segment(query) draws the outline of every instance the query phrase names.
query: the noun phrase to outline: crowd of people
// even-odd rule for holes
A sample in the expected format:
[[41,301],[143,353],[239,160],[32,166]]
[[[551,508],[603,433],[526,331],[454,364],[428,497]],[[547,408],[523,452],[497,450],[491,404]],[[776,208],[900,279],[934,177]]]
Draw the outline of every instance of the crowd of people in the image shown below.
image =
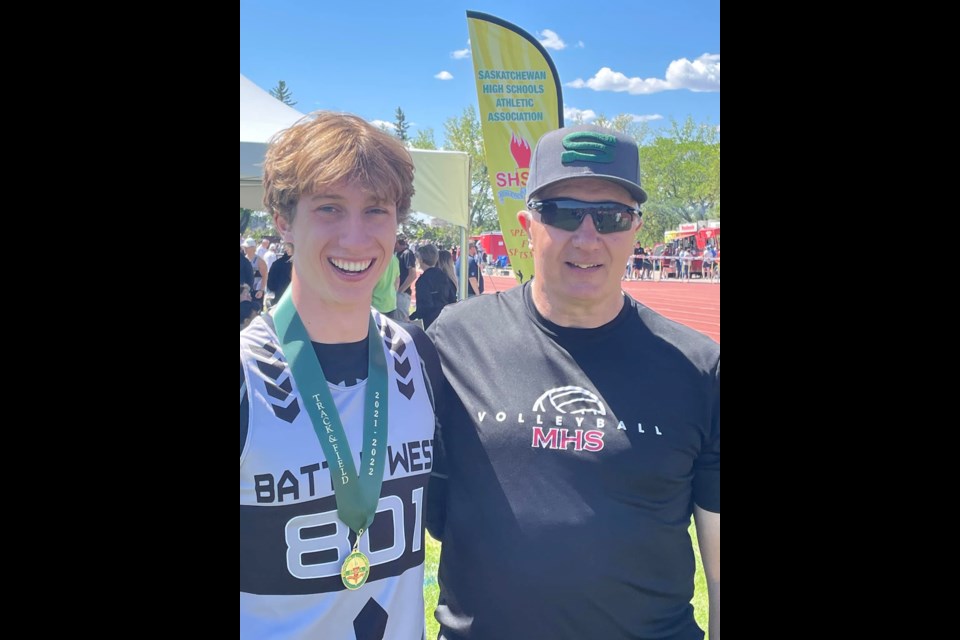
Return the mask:
[[637,241],[632,255],[627,258],[624,274],[621,280],[654,280],[654,274],[658,272],[660,281],[666,281],[669,275],[679,280],[689,280],[694,276],[715,282],[719,281],[720,271],[720,263],[719,250],[715,242],[711,241],[701,250],[693,243],[683,243],[675,241],[668,245],[658,245],[658,249],[645,248]]
[[[264,201],[283,240],[293,246],[289,286],[240,333],[240,637],[411,640],[425,637],[423,590],[425,529],[442,543],[439,571],[438,640],[704,638],[691,609],[695,560],[688,526],[696,525],[710,603],[709,640],[720,639],[720,345],[650,310],[622,291],[621,279],[643,219],[638,150],[632,137],[594,125],[579,125],[545,133],[533,151],[526,201],[517,216],[533,256],[536,278],[505,292],[486,296],[477,246],[467,248],[469,299],[456,302],[454,256],[428,243],[413,250],[396,230],[410,213],[414,163],[399,140],[350,114],[318,112],[273,139],[264,162]],[[241,305],[254,300],[271,268],[245,239],[241,267]],[[395,309],[379,310],[374,293],[385,280],[383,307],[396,290]],[[416,293],[415,323],[406,321],[412,285]]]

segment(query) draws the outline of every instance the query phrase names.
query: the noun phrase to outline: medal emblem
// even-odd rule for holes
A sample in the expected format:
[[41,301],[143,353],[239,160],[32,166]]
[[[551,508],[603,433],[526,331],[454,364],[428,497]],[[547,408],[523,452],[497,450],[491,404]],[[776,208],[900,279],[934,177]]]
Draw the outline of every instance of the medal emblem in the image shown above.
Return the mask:
[[341,570],[341,576],[343,583],[348,590],[356,590],[363,586],[369,576],[370,568],[370,563],[367,557],[362,553],[358,551],[353,551],[346,559],[343,564]]

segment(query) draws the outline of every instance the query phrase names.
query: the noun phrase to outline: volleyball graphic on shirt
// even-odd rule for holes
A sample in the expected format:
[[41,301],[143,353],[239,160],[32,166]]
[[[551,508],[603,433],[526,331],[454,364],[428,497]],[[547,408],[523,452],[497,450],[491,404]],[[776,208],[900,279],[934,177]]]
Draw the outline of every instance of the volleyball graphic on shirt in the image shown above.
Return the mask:
[[562,414],[589,414],[603,416],[607,414],[605,408],[599,397],[592,392],[577,386],[566,386],[551,389],[540,396],[533,405],[533,411],[542,412],[546,411],[546,402],[549,401],[550,405],[558,412]]

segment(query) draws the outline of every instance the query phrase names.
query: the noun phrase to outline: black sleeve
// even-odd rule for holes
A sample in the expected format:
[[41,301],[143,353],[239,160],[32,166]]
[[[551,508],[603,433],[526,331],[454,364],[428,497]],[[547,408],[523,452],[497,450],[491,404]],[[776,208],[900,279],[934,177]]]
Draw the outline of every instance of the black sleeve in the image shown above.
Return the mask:
[[403,265],[407,271],[416,267],[416,258],[412,251],[406,250],[401,255],[403,261]]
[[246,258],[242,250],[240,252],[240,284],[248,284],[252,289],[254,282],[254,277],[252,265],[250,263]]
[[271,291],[275,292],[279,290],[286,267],[286,261],[282,261],[279,259],[269,268],[266,288]]
[[[438,419],[435,425],[435,432],[433,444],[434,460],[428,488],[425,518],[427,529],[435,539],[442,540],[445,520],[447,491],[445,465],[443,451],[441,424]],[[428,376],[436,415],[440,416],[447,403],[448,386],[442,372],[439,356],[431,340],[424,332],[414,325],[412,329],[405,326],[412,335]]]
[[240,456],[242,457],[247,436],[249,419],[249,410],[248,393],[245,387],[245,380],[242,361],[240,367]]
[[713,376],[711,394],[713,398],[711,416],[710,430],[694,466],[693,491],[694,502],[702,509],[716,513],[720,513],[720,362],[718,358]]
[[[433,538],[441,542],[443,541],[447,509],[448,477],[441,414],[438,410],[433,443],[433,465],[428,487],[425,514],[425,526]],[[452,393],[445,378],[441,382],[437,395],[441,398],[445,398],[448,394]]]
[[442,287],[446,292],[443,299],[444,305],[449,304],[457,303],[457,287],[449,278],[444,275],[444,280],[442,283]]
[[[424,312],[432,308],[433,304],[432,285],[430,281],[429,271],[425,271],[415,282],[414,286],[416,293],[417,308],[416,311],[417,317],[424,318]],[[418,352],[420,352],[420,343],[417,342]]]
[[434,403],[435,413],[438,408],[436,403],[441,400],[437,392],[442,389],[443,375],[439,357],[432,341],[420,327],[413,323],[399,322],[403,327],[413,338],[418,353],[425,367]]

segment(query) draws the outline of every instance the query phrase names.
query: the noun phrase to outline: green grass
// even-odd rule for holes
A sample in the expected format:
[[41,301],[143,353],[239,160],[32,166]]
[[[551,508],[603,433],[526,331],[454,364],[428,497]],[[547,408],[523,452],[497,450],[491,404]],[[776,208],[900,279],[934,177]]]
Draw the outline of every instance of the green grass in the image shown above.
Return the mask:
[[[434,640],[438,637],[439,626],[433,615],[439,596],[439,588],[437,580],[441,544],[426,533],[427,544],[426,550],[424,589],[425,615],[427,631],[426,636],[427,640]],[[695,610],[695,618],[700,627],[706,631],[708,627],[708,602],[706,584],[695,528],[691,523],[690,531],[696,559],[695,592],[692,602]]]
[[426,532],[426,545],[425,568],[424,589],[425,617],[427,630],[426,635],[427,640],[436,640],[439,630],[439,625],[434,616],[434,611],[439,597],[439,587],[437,579],[441,544]]

